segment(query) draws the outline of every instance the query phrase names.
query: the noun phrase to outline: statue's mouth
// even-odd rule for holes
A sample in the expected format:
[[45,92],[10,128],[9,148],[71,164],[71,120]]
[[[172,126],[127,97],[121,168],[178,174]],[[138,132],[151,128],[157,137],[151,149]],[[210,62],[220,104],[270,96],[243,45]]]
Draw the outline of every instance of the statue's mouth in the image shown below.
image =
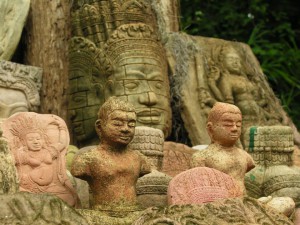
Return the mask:
[[151,109],[146,109],[148,110],[142,110],[137,112],[137,120],[139,123],[146,124],[159,124],[161,120],[162,116],[162,113],[160,111]]

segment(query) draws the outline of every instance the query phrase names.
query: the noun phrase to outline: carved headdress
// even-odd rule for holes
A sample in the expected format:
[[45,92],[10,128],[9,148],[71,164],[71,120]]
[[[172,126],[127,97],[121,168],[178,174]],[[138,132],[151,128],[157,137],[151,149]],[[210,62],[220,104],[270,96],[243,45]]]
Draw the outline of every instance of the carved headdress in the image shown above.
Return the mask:
[[6,61],[0,60],[0,87],[8,88],[22,91],[25,95],[28,102],[29,109],[35,112],[40,104],[39,92],[41,88],[42,73],[42,69],[40,68],[30,66],[26,66]]

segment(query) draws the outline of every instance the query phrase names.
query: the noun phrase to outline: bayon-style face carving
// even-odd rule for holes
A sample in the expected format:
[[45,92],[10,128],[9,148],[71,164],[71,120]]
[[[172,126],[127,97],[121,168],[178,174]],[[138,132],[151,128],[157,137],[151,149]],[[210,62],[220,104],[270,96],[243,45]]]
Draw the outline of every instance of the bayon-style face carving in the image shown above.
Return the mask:
[[25,95],[22,91],[14,89],[11,89],[0,87],[0,118],[7,118],[15,113],[20,112],[25,112],[29,111],[27,100]]
[[[165,133],[169,132],[171,113],[169,102],[169,85],[167,75],[160,65],[155,61],[145,57],[140,60],[126,65],[118,66],[112,78],[112,90],[109,95],[113,95],[118,97],[133,104],[136,110],[137,116],[137,126],[146,126],[156,128],[161,130]],[[142,59],[145,63],[139,63]]]
[[83,141],[87,140],[92,139],[97,136],[94,129],[94,124],[97,119],[97,112],[101,103],[101,99],[98,94],[96,89],[92,85],[90,80],[86,79],[76,79],[70,81],[70,85],[71,89],[77,87],[77,92],[74,92],[69,95],[69,112],[70,120],[72,124],[73,133],[78,141]]

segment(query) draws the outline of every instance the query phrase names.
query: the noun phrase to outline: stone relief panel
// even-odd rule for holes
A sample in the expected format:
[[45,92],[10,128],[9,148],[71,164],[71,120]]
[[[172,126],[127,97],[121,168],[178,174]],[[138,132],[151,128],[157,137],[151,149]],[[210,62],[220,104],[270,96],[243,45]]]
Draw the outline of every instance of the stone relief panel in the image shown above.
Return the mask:
[[219,39],[196,36],[191,36],[180,33],[172,33],[168,35],[168,40],[166,46],[172,73],[173,84],[172,89],[176,90],[175,95],[179,100],[181,115],[186,130],[193,145],[209,143],[209,137],[205,131],[205,122],[209,111],[217,101],[234,104],[240,108],[243,116],[243,128],[242,133],[244,133],[249,126],[268,125],[288,125],[293,127],[295,135],[295,141],[299,143],[299,134],[295,127],[285,113],[279,101],[269,86],[260,66],[251,49],[248,45],[237,42],[232,42]]
[[5,120],[2,125],[3,135],[8,141],[10,149],[14,157],[20,181],[20,191],[35,193],[50,193],[55,195],[67,202],[70,206],[75,206],[77,202],[77,196],[66,174],[65,157],[66,151],[69,144],[69,134],[65,122],[57,116],[48,114],[39,114],[31,112],[20,112]]

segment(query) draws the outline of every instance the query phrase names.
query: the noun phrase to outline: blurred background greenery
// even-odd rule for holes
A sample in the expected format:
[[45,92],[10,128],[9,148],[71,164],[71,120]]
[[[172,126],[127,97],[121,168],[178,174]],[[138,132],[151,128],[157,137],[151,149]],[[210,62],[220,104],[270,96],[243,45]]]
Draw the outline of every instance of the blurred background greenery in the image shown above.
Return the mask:
[[189,34],[210,37],[214,37],[234,41],[244,42],[250,45],[254,53],[258,59],[264,72],[267,77],[270,84],[275,93],[280,100],[284,108],[294,122],[298,129],[300,129],[300,24],[300,1],[288,0],[271,0],[273,1],[260,0],[180,0],[181,10],[181,30]]

